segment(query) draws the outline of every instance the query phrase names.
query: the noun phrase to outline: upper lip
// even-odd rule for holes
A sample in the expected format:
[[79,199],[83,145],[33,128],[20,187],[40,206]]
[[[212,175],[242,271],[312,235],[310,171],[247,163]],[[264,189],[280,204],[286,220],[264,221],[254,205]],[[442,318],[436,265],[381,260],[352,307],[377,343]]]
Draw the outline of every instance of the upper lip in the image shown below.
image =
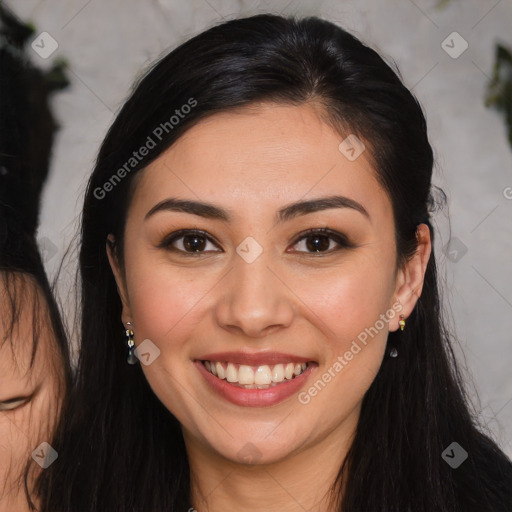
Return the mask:
[[283,363],[305,363],[313,361],[309,358],[301,357],[295,355],[276,352],[261,352],[257,353],[235,352],[218,352],[205,355],[198,358],[198,360],[205,361],[227,361],[236,364],[240,364],[252,366],[273,365]]

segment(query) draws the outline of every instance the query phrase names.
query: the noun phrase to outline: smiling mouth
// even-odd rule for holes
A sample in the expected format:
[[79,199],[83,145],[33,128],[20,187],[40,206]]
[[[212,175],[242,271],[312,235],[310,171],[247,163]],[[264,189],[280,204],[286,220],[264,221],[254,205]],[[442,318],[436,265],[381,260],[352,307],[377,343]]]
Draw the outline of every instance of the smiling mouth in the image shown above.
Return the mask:
[[276,386],[280,384],[288,382],[301,375],[308,367],[311,363],[291,363],[270,365],[252,366],[233,363],[225,361],[211,361],[205,360],[201,362],[209,372],[221,380],[225,380],[234,386],[249,389],[265,389]]

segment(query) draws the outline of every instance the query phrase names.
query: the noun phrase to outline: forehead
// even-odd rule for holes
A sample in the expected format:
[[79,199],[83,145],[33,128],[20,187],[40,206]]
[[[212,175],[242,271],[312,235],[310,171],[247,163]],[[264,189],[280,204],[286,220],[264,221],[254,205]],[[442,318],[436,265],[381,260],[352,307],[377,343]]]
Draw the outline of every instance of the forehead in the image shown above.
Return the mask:
[[279,205],[289,200],[331,194],[335,192],[349,196],[356,200],[370,202],[373,208],[389,208],[388,196],[379,184],[367,150],[351,162],[340,149],[340,145],[350,133],[341,134],[324,120],[325,113],[314,103],[297,106],[262,103],[244,107],[237,110],[213,114],[190,128],[166,151],[143,171],[134,196],[145,207],[176,193],[189,197],[193,196],[232,204],[234,209],[241,208],[246,211],[250,200],[253,213],[261,207],[259,214],[274,202]]

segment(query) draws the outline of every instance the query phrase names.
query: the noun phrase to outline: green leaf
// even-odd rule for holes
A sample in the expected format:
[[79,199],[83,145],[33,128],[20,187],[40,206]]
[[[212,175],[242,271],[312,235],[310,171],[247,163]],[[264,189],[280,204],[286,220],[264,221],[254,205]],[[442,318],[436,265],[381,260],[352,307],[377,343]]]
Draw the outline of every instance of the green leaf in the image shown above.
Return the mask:
[[512,53],[509,49],[498,43],[495,46],[495,59],[492,76],[488,84],[485,100],[485,106],[494,108],[504,115],[508,134],[509,145],[512,147]]

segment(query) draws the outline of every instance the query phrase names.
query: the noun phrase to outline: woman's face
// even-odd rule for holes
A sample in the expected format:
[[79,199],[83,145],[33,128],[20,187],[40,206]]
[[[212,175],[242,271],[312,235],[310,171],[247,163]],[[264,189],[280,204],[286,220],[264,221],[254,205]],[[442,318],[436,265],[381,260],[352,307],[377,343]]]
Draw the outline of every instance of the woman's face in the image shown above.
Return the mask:
[[[12,294],[22,297],[19,320],[15,325],[11,336],[7,336],[11,317],[10,313],[11,305],[3,280],[0,278],[0,340],[5,340],[0,345],[0,511],[21,511],[29,510],[26,498],[23,477],[26,464],[31,462],[31,470],[29,474],[29,489],[31,489],[35,477],[52,458],[49,447],[40,443],[50,443],[61,401],[56,367],[58,358],[54,350],[54,343],[43,295],[33,280],[18,274]],[[41,320],[37,349],[33,366],[30,363],[32,353],[33,323],[33,303],[37,294],[41,309],[38,313]]]
[[[156,395],[182,424],[187,445],[233,461],[274,462],[323,442],[335,446],[353,434],[363,396],[376,376],[383,359],[388,332],[398,329],[399,314],[408,317],[419,295],[430,250],[427,227],[422,225],[420,251],[405,268],[396,271],[396,252],[392,206],[366,156],[361,145],[351,150],[348,142],[325,123],[311,105],[289,106],[264,104],[232,113],[216,114],[193,127],[168,150],[144,170],[128,212],[124,239],[125,275],[121,273],[109,248],[109,256],[123,301],[123,322],[132,321],[144,373]],[[217,377],[208,370],[203,361],[213,361]],[[190,201],[179,208],[166,200]],[[306,235],[308,230],[326,229],[330,232]],[[319,200],[337,196],[344,198],[330,203]]]

